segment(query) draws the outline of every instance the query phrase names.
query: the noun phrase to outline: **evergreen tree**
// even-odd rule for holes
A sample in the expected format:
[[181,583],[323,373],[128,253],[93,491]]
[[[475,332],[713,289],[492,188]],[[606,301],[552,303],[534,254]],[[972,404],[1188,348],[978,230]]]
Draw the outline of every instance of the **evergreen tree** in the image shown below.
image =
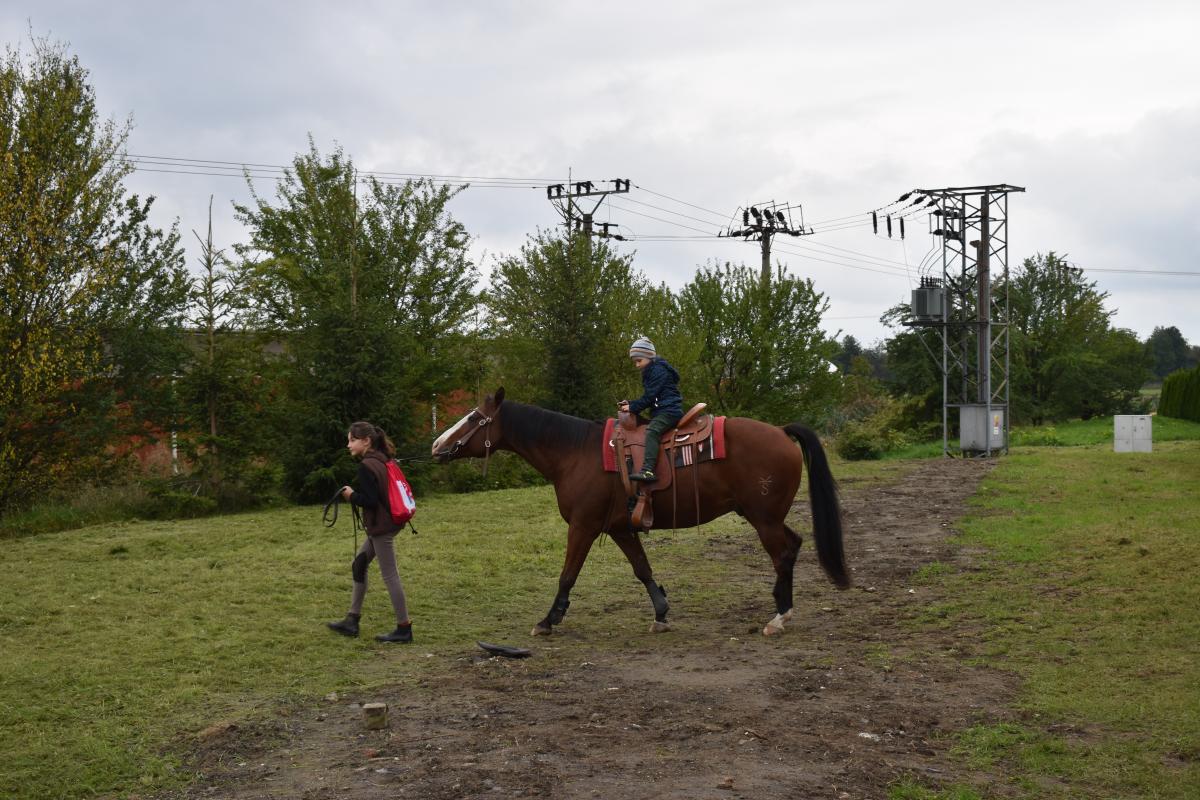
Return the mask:
[[278,334],[287,351],[288,367],[281,402],[272,405],[287,489],[298,499],[321,500],[354,474],[345,449],[345,431],[351,422],[365,418],[386,429],[403,453],[425,444],[423,421],[434,396],[464,384],[468,366],[457,345],[475,304],[476,271],[467,254],[469,239],[462,225],[447,212],[447,204],[457,191],[422,180],[394,184],[372,179],[358,183],[352,161],[339,150],[324,158],[310,141],[310,151],[297,156],[278,184],[275,203],[254,193],[252,205],[235,206],[238,218],[251,230],[251,242],[236,249],[243,258],[241,268],[260,324]]
[[191,288],[191,358],[179,380],[177,390],[181,398],[180,445],[191,463],[191,479],[197,481],[205,496],[212,497],[223,507],[254,505],[273,488],[272,470],[257,463],[268,464],[275,447],[262,422],[265,410],[271,405],[275,383],[272,379],[282,365],[266,356],[268,343],[262,333],[246,327],[247,293],[223,251],[213,244],[210,197],[209,222],[205,238],[195,234],[199,244],[201,272]]
[[1179,369],[1189,366],[1190,358],[1189,345],[1176,326],[1155,327],[1145,346],[1153,361],[1153,374],[1160,379]]
[[842,340],[840,344],[840,350],[833,361],[844,375],[850,373],[854,360],[858,357],[863,355],[864,351],[856,338],[852,335],[846,335]]

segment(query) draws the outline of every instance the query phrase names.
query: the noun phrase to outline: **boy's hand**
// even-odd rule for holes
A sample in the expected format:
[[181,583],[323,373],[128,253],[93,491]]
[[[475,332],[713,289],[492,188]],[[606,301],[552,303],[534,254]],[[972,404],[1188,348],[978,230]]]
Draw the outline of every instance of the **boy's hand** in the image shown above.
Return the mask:
[[346,500],[350,500],[352,495],[353,491],[352,487],[348,486],[344,486],[341,491],[342,497]]
[[618,402],[618,409],[623,412],[629,412],[629,400],[623,400]]

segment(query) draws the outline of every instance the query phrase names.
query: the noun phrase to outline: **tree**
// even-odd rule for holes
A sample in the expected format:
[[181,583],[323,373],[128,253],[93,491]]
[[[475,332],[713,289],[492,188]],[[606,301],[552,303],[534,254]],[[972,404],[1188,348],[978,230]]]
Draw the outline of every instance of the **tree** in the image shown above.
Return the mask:
[[941,396],[942,382],[940,367],[941,339],[938,330],[926,327],[906,327],[903,323],[911,320],[911,305],[906,302],[892,307],[881,315],[880,322],[899,333],[885,341],[887,384],[890,392],[895,395],[908,395],[925,398]]
[[833,360],[839,369],[844,374],[849,374],[851,370],[854,360],[864,354],[863,348],[858,341],[853,335],[846,335],[842,340],[840,344],[840,350]]
[[500,260],[494,268],[491,290],[486,293],[486,302],[500,354],[499,376],[531,401],[564,413],[589,418],[610,414],[619,396],[613,387],[629,383],[628,346],[637,332],[631,328],[648,302],[669,305],[669,299],[647,287],[644,277],[632,269],[632,257],[615,254],[604,241],[590,243],[583,239],[539,231],[522,246],[520,253]]
[[[1038,425],[1045,421],[1127,409],[1148,375],[1149,355],[1132,353],[1129,332],[1112,330],[1109,323],[1113,313],[1103,306],[1107,296],[1052,251],[1026,259],[1012,277],[1010,286],[1012,411],[1014,419],[1026,419]],[[994,291],[1004,292],[1003,285]]]
[[152,200],[125,195],[123,181],[132,168],[121,155],[130,125],[100,119],[87,71],[59,44],[35,39],[29,58],[9,49],[0,70],[0,250],[0,430],[0,511],[29,501],[56,486],[107,474],[124,448],[121,440],[135,431],[151,437],[171,415],[170,377],[183,355],[179,332],[188,287],[176,229],[165,233],[147,225]]
[[447,204],[457,191],[424,180],[387,183],[373,178],[359,183],[352,161],[339,149],[323,158],[311,141],[309,151],[297,156],[276,187],[275,204],[253,192],[253,204],[234,206],[238,218],[251,230],[251,242],[235,248],[243,260],[240,267],[260,324],[274,331],[287,349],[288,366],[282,400],[272,406],[285,472],[285,488],[298,499],[321,500],[352,475],[353,467],[345,452],[345,430],[352,421],[365,418],[385,428],[403,451],[416,446],[417,414],[423,419],[433,396],[464,384],[467,362],[455,349],[475,303],[476,271],[467,254],[469,239],[463,226],[448,213]]
[[792,277],[780,266],[773,281],[764,283],[757,272],[744,266],[702,267],[680,293],[679,306],[682,319],[701,346],[694,367],[705,382],[706,394],[721,413],[752,416],[778,423],[800,420],[816,421],[825,417],[836,398],[839,378],[830,371],[830,361],[839,347],[820,330],[820,318],[829,305],[823,295],[815,290],[811,281]]
[[1188,367],[1190,360],[1189,344],[1176,326],[1155,327],[1145,346],[1153,361],[1152,369],[1155,376],[1160,379],[1179,369]]
[[265,459],[275,449],[269,436],[263,435],[261,420],[275,387],[271,375],[279,369],[266,355],[264,336],[244,325],[248,302],[244,286],[223,251],[212,242],[211,199],[206,237],[195,234],[199,244],[201,272],[191,287],[191,357],[178,381],[177,391],[181,399],[180,444],[192,465],[190,477],[206,495],[225,507],[256,504],[269,490],[270,470],[256,466],[255,459]]

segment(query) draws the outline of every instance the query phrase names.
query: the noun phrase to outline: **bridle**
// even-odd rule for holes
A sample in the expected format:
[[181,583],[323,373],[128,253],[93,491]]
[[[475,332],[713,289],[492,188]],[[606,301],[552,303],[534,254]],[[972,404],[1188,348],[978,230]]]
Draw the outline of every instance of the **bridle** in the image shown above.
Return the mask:
[[494,420],[493,417],[485,415],[477,407],[470,412],[467,418],[468,424],[475,422],[464,435],[457,439],[449,449],[440,451],[435,456],[439,458],[450,458],[457,454],[462,448],[479,430],[486,429],[484,444],[484,461],[483,474],[486,478],[492,445],[490,437],[490,426]]

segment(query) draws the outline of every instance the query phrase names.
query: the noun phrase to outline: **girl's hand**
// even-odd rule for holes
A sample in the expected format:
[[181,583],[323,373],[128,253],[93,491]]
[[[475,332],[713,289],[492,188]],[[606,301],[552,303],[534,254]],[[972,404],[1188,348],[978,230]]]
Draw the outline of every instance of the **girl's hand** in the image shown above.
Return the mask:
[[342,496],[346,501],[350,500],[352,495],[353,491],[352,487],[348,486],[344,486],[341,491]]
[[625,412],[629,412],[629,401],[623,400],[618,403],[619,410]]

